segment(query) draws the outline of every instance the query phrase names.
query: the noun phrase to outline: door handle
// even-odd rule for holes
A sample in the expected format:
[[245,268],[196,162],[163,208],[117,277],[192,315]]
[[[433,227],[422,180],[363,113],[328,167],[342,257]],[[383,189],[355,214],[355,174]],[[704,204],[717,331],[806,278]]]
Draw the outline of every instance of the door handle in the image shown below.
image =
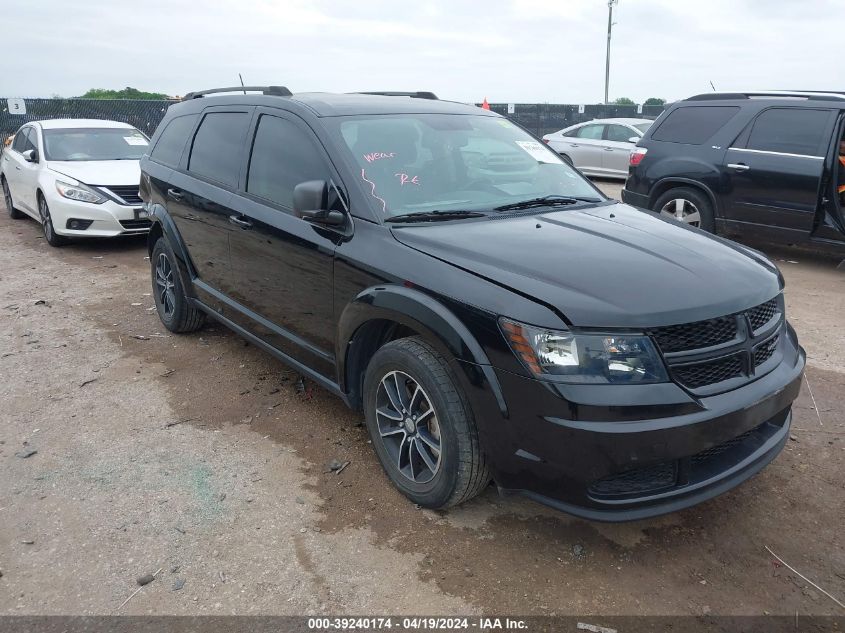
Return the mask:
[[727,167],[735,170],[739,172],[745,172],[751,169],[748,165],[741,163],[732,163],[727,165]]
[[245,230],[251,229],[253,225],[250,221],[242,219],[236,215],[230,215],[229,218],[230,223],[240,227]]
[[579,145],[574,143],[570,143],[570,147],[579,147]]
[[178,201],[182,200],[184,196],[183,192],[177,189],[169,188],[167,191],[167,196],[173,200]]
[[18,165],[15,166],[16,170],[20,171],[21,169],[22,168]]
[[614,148],[610,147],[603,147],[604,151],[614,151]]

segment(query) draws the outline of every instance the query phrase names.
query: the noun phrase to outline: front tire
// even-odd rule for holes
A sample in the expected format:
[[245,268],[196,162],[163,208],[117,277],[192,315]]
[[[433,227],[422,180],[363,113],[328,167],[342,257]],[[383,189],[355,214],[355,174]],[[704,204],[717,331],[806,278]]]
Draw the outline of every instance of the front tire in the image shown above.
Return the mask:
[[652,208],[663,217],[671,218],[681,222],[686,223],[715,234],[715,224],[713,207],[707,195],[696,189],[686,187],[672,188],[661,195],[655,202]]
[[490,481],[489,467],[480,445],[472,411],[447,362],[434,348],[422,339],[415,337],[390,342],[378,350],[367,367],[364,383],[364,403],[367,426],[378,458],[391,481],[412,502],[427,508],[442,509],[461,503],[477,495]]
[[168,330],[175,333],[183,333],[192,332],[198,329],[204,324],[205,314],[192,305],[186,295],[177,267],[176,259],[172,249],[164,237],[159,237],[155,244],[150,260],[151,264],[151,278],[154,298],[157,311],[161,321]]
[[65,246],[69,242],[68,238],[56,234],[48,206],[45,197],[40,192],[38,195],[38,205],[40,218],[45,239],[50,246],[57,247]]
[[23,213],[14,207],[12,196],[5,177],[1,179],[5,204],[9,215],[11,219],[20,219],[24,217]]

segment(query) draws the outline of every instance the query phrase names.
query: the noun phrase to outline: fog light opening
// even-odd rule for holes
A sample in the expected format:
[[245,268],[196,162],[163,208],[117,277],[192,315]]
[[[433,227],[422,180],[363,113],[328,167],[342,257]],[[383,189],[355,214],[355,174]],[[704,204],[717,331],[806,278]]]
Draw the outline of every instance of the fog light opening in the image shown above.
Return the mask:
[[67,220],[66,224],[66,228],[72,230],[85,230],[90,227],[94,220],[87,220],[72,218]]

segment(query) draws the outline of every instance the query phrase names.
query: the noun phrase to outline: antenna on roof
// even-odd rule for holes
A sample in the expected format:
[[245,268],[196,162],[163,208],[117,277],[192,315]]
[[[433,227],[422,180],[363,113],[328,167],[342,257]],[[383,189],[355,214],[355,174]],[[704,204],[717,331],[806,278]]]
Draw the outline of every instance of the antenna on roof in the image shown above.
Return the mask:
[[715,86],[712,81],[711,79],[709,82],[714,92],[716,92],[716,90]]
[[[238,73],[239,78],[242,89],[243,88],[245,88],[245,85],[241,73]],[[244,89],[244,94],[246,94],[246,90]]]

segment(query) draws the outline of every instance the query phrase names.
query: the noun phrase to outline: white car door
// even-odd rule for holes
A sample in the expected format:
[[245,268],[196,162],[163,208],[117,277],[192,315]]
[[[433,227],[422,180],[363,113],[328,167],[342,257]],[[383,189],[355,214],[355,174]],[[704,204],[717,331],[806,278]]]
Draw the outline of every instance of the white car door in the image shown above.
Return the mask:
[[608,124],[605,134],[605,139],[603,147],[603,170],[610,176],[627,177],[631,152],[635,145],[630,139],[634,137],[640,138],[641,134],[625,125],[615,124]]
[[562,137],[558,152],[570,158],[574,166],[586,174],[602,174],[602,157],[604,124],[594,124],[590,123],[582,126]]
[[34,150],[37,154],[38,162],[28,162],[23,156],[19,155],[20,164],[18,190],[18,195],[13,194],[15,201],[23,208],[37,215],[38,209],[36,193],[38,185],[38,174],[45,161],[39,140],[39,133],[35,125],[27,129],[27,138],[24,151]]
[[21,154],[25,150],[27,142],[29,126],[20,129],[16,135],[12,144],[3,150],[2,163],[2,167],[4,175],[16,207],[19,209],[24,210],[21,198],[23,167],[25,161]]

